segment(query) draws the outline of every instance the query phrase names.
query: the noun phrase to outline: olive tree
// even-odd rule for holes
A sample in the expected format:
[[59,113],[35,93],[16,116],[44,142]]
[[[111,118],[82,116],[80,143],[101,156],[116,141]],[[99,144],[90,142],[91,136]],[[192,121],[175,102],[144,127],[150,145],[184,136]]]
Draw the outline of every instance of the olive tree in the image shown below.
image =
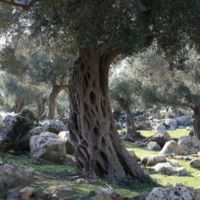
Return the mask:
[[57,43],[68,42],[72,42],[73,46],[77,48],[79,54],[71,73],[69,88],[70,110],[71,110],[69,127],[71,138],[74,144],[77,161],[77,166],[82,173],[88,173],[103,177],[107,176],[113,179],[121,180],[130,177],[140,180],[146,180],[147,177],[137,163],[135,158],[130,155],[124,148],[115,128],[110,106],[108,95],[108,76],[110,65],[116,57],[123,55],[123,56],[137,52],[150,45],[153,39],[156,38],[160,48],[164,49],[166,56],[171,64],[174,54],[181,49],[187,37],[196,44],[200,44],[198,40],[199,26],[198,20],[200,15],[198,1],[194,0],[193,1],[169,0],[168,1],[158,0],[149,1],[143,0],[138,1],[132,0],[111,0],[105,1],[63,0],[50,2],[46,0],[40,1],[35,0],[23,1],[0,0],[2,2],[21,7],[25,9],[30,9],[27,13],[31,15],[33,19],[32,28],[37,31],[33,33],[47,34],[50,45],[51,37],[57,38]]

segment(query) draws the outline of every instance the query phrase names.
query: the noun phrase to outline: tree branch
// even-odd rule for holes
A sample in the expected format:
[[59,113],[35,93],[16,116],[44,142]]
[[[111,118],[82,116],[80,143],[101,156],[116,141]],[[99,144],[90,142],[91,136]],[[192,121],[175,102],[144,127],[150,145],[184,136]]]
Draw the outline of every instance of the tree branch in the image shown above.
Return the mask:
[[40,0],[32,0],[28,3],[27,4],[23,3],[17,2],[14,0],[0,0],[0,2],[15,6],[17,6],[23,8],[25,10],[29,10],[33,5],[34,4],[37,2],[42,1]]

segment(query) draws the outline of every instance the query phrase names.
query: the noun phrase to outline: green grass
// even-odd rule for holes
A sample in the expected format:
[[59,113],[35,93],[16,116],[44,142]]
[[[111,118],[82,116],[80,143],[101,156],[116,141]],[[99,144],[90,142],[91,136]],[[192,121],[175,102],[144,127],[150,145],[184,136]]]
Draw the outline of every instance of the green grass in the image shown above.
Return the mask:
[[[106,180],[98,180],[93,183],[84,183],[78,184],[73,181],[69,180],[67,175],[76,171],[71,165],[58,165],[50,163],[42,164],[36,164],[31,161],[31,159],[25,156],[16,156],[7,154],[3,159],[9,163],[20,164],[25,165],[34,169],[39,177],[35,183],[31,186],[44,189],[50,186],[63,184],[68,186],[74,189],[75,193],[75,199],[92,199],[90,198],[93,194],[94,196],[93,191],[104,189],[114,189],[116,192],[125,197],[131,197],[136,196],[140,193],[150,191],[153,187],[152,185],[144,184],[127,184],[119,186]],[[151,177],[155,180],[160,184],[165,185],[174,185],[178,183],[197,188],[200,188],[200,183],[199,178],[200,170],[192,169],[189,165],[189,161],[177,160],[181,165],[189,171],[191,175],[189,176],[177,177],[179,176],[169,176],[158,174],[151,174]],[[146,155],[154,155],[160,153],[157,151],[151,151],[144,148],[137,147],[137,145],[133,143],[129,142],[123,142],[128,151],[133,152],[139,157]],[[175,131],[168,131],[173,138],[177,138],[186,134],[188,132],[184,129],[180,129]],[[155,133],[154,131],[141,131],[142,135],[148,137]]]
[[[188,172],[189,170],[190,176],[168,176],[160,174],[152,174],[151,177],[157,181],[159,183],[163,185],[169,185],[182,184],[193,187],[198,188],[200,188],[200,180],[199,182],[200,176],[200,170],[194,169],[189,166],[189,161],[181,160],[177,160],[178,163],[183,167],[187,169]],[[124,142],[125,147],[129,150],[128,151],[132,152],[134,151],[137,157],[138,156],[140,159],[142,156],[149,155],[155,155],[159,153],[158,151],[151,151],[144,148],[137,147],[134,143],[128,142]],[[170,134],[172,138],[178,138],[187,134],[188,131],[184,129],[179,129],[175,131],[168,131]],[[145,136],[146,137],[148,137],[154,134],[156,132],[154,131],[141,131],[141,134]],[[168,158],[169,162],[171,159]]]
[[[167,130],[167,131],[170,135],[172,138],[178,138],[187,134],[188,132],[190,132],[185,129],[179,129],[175,130]],[[155,130],[147,131],[141,130],[140,132],[143,136],[148,137],[149,137],[156,133],[156,132]]]

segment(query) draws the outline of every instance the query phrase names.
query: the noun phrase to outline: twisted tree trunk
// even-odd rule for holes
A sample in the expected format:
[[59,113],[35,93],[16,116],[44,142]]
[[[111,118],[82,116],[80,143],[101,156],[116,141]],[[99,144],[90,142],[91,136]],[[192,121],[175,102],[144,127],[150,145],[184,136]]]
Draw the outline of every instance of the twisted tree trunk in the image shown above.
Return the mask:
[[200,138],[200,105],[196,105],[194,109],[194,122],[193,120],[194,133],[199,140]]
[[80,55],[77,61],[75,62],[75,66],[71,75],[71,79],[69,84],[70,114],[69,124],[70,136],[75,148],[75,153],[77,161],[77,166],[80,172],[100,177],[108,177],[117,180],[125,180],[129,178],[142,181],[147,180],[148,178],[138,164],[135,157],[131,155],[124,147],[118,135],[115,127],[110,105],[108,98],[108,75],[110,63],[113,59],[113,55],[105,55],[101,56],[85,49],[80,51]]
[[53,119],[55,118],[56,106],[56,99],[59,93],[62,91],[63,87],[62,85],[53,85],[52,91],[51,92],[49,96],[49,110],[48,117],[49,119]]

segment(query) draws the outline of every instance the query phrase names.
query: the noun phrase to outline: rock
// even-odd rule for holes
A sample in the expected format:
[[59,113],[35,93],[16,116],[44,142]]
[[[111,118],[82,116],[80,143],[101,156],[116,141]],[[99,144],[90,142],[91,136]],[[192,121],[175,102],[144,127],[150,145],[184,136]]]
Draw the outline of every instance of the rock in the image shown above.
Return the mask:
[[145,156],[141,158],[141,162],[145,165],[149,166],[153,166],[157,164],[158,163],[166,162],[166,160],[165,156],[157,155],[147,155],[149,156]]
[[9,149],[10,145],[9,134],[10,133],[9,129],[8,129],[5,127],[1,127],[0,130],[0,152],[4,152]]
[[190,166],[193,168],[200,169],[200,160],[199,159],[195,159],[190,162]]
[[10,127],[9,138],[10,143],[11,141],[10,149],[12,149],[19,152],[25,150],[29,150],[29,143],[28,139],[25,143],[24,140],[21,138],[24,138],[27,134],[34,126],[36,118],[35,118],[34,114],[30,110],[26,109],[17,115],[15,115],[15,119],[12,122],[12,126]]
[[152,141],[148,143],[146,147],[148,150],[161,150],[161,149],[160,145],[156,142]]
[[191,188],[181,185],[173,187],[157,187],[155,188],[150,192],[146,198],[146,200],[181,200],[199,200],[200,198],[200,190],[195,189]]
[[178,124],[178,126],[181,126],[186,127],[191,125],[192,123],[192,116],[179,116],[181,117],[177,117],[175,118]]
[[171,138],[168,132],[166,131],[162,131],[164,132],[159,132],[153,135],[151,140],[158,143],[160,146],[161,147],[163,147],[167,141],[171,140]]
[[6,128],[11,129],[13,125],[16,120],[16,115],[18,114],[12,113],[6,113],[3,118],[3,124]]
[[35,159],[41,159],[55,163],[64,163],[66,160],[66,151],[65,142],[61,139],[56,134],[48,132],[44,132],[39,135],[32,136],[30,140],[30,146],[31,156]]
[[162,124],[157,124],[155,128],[156,131],[159,132],[165,132],[166,131],[166,127]]
[[15,189],[11,189],[7,192],[6,199],[7,200],[21,200],[19,191],[21,190],[18,188],[13,188]]
[[58,136],[65,142],[66,148],[66,153],[69,154],[73,154],[74,152],[74,148],[71,142],[70,141],[70,136],[69,131],[63,131],[59,133]]
[[15,186],[21,184],[25,184],[33,182],[34,179],[33,176],[34,175],[33,170],[26,168],[28,167],[22,166],[8,164],[4,164],[6,165],[0,166],[0,177],[3,183],[7,186]]
[[28,130],[28,133],[23,136],[20,140],[20,142],[23,147],[24,148],[29,149],[30,141],[31,136],[38,135],[43,132],[44,132],[44,130],[42,126],[40,126],[32,128],[29,132]]
[[160,153],[161,155],[165,155],[176,154],[178,153],[178,145],[176,141],[172,140],[171,140],[167,142],[166,142]]
[[160,173],[166,175],[170,175],[185,176],[189,175],[188,171],[182,167],[181,167],[178,165],[170,162],[166,162],[164,163],[159,163],[154,166],[155,171],[158,173]]
[[63,122],[59,120],[43,120],[45,121],[41,122],[41,124],[45,131],[51,132],[57,134],[58,134],[62,131],[67,131],[67,128]]
[[48,194],[54,199],[57,200],[67,200],[72,199],[73,195],[74,195],[74,191],[70,188],[66,187],[68,186],[63,185],[59,185],[57,186],[50,186],[47,190]]
[[23,200],[27,200],[32,196],[35,191],[35,189],[31,187],[26,187],[24,188],[19,191],[21,199]]
[[112,189],[103,189],[101,190],[96,192],[97,194],[96,196],[91,199],[93,200],[124,200],[127,198],[124,198],[115,193],[116,192]]
[[181,155],[189,155],[198,153],[198,152],[200,149],[200,141],[197,137],[193,136],[192,136],[186,135],[188,136],[183,136],[179,138],[178,142],[179,148]]
[[169,130],[176,130],[177,128],[178,123],[177,122],[175,119],[167,119],[166,118],[165,123],[169,128]]

